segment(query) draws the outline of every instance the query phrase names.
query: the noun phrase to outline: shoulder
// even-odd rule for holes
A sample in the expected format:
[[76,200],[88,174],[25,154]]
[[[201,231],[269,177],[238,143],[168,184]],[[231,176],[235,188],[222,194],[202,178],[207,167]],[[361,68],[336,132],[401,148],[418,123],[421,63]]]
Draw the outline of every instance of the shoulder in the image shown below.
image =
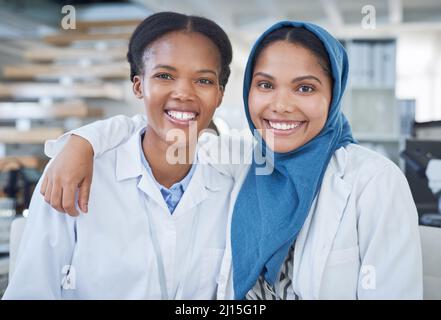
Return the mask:
[[401,180],[405,179],[403,174],[396,164],[382,155],[358,144],[350,144],[337,150],[334,154],[329,165],[331,171],[338,173],[344,181],[352,185],[365,185],[370,182],[388,179],[397,179]]
[[199,139],[198,146],[198,158],[201,163],[207,164],[220,173],[234,178],[235,180],[239,178],[244,171],[246,171],[251,163],[253,147],[255,142],[252,136],[243,132],[236,131],[238,132],[221,136],[217,136],[210,134],[205,134]]
[[99,156],[94,159],[93,171],[93,175],[94,179],[102,175],[107,176],[111,171],[115,172],[117,164],[117,153],[118,147],[112,149],[105,152]]
[[219,161],[223,158],[229,159],[240,156],[243,160],[244,156],[249,156],[252,152],[255,142],[252,136],[249,132],[239,131],[232,131],[231,133],[218,136],[213,134],[205,133],[198,139],[199,155],[205,158],[209,161]]
[[[134,168],[134,166],[130,164],[132,158],[137,156],[134,151],[130,151],[125,148],[125,144],[120,144],[120,145],[106,151],[94,158],[93,167],[93,173],[92,186],[98,186],[105,189],[114,187],[118,181],[119,173],[123,173],[129,171],[131,172]],[[104,193],[104,190],[100,191]]]
[[351,144],[336,151],[329,165],[323,182],[324,190],[331,194],[334,203],[339,190],[345,195],[346,217],[356,217],[358,233],[368,230],[363,234],[368,234],[380,223],[404,223],[414,224],[417,218],[417,212],[407,180],[403,173],[397,165],[385,157],[360,145]]
[[104,152],[95,158],[94,168],[105,170],[114,170],[118,168],[122,168],[126,170],[133,171],[135,167],[141,166],[141,138],[140,133],[143,127],[141,127],[129,136],[127,140],[123,142]]

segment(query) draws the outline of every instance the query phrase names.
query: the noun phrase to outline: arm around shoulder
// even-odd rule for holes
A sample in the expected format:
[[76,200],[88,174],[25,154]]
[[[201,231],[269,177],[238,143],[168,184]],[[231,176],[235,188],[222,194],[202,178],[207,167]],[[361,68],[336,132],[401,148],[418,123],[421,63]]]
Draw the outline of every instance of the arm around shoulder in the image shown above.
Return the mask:
[[145,116],[140,114],[130,117],[123,115],[118,115],[104,120],[100,120],[68,132],[55,140],[48,140],[45,144],[45,154],[52,158],[58,155],[69,140],[69,137],[73,134],[83,138],[89,142],[93,149],[95,156],[98,156],[126,141],[137,130],[146,125],[147,121]]

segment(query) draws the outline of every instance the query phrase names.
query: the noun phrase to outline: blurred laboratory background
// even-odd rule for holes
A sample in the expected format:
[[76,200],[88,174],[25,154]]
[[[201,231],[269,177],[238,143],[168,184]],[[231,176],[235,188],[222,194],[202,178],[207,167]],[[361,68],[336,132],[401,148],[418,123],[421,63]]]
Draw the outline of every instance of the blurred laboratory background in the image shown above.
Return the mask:
[[441,0],[224,0],[220,1],[198,0],[143,0],[121,1],[0,0],[0,297],[5,289],[16,252],[32,192],[48,160],[43,151],[44,142],[72,129],[96,120],[119,114],[132,115],[144,112],[143,104],[133,96],[126,57],[128,40],[136,25],[147,16],[158,11],[173,11],[204,16],[213,19],[226,30],[233,44],[234,55],[231,75],[221,107],[215,113],[214,124],[220,134],[247,127],[242,102],[242,84],[244,68],[250,48],[261,32],[278,20],[302,20],[318,23],[340,40],[347,50],[350,60],[350,77],[342,108],[352,126],[354,135],[360,143],[388,157],[402,169],[408,180],[418,209],[424,258],[425,299],[441,299],[441,22]]

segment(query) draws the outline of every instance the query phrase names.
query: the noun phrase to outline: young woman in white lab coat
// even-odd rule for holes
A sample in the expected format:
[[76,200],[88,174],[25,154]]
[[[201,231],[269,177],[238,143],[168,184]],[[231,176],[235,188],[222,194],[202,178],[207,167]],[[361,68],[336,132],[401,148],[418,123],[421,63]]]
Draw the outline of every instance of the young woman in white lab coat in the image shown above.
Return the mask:
[[[222,173],[231,175],[235,180],[228,216],[226,249],[218,279],[217,299],[422,299],[422,263],[417,214],[407,182],[400,170],[389,160],[354,143],[349,125],[339,109],[347,80],[348,66],[346,53],[337,40],[315,24],[296,22],[281,22],[268,29],[258,40],[251,53],[245,74],[244,89],[245,109],[250,128],[258,132],[257,137],[263,137],[263,145],[245,140],[245,165],[216,165],[218,139],[208,137],[202,156]],[[96,155],[127,139],[127,132],[132,132],[145,123],[145,117],[118,117],[81,128],[74,132],[90,141]],[[74,136],[47,174],[47,185],[61,178],[78,183],[91,177],[88,173],[93,159],[79,160],[88,144],[73,148],[73,140],[83,140]],[[253,153],[256,148],[274,151],[273,174],[259,176]],[[65,139],[48,146],[48,153],[55,156]],[[79,200],[87,202],[87,194]],[[81,167],[76,167],[78,161],[83,161]]]
[[[94,163],[91,190],[92,200],[89,204],[90,216],[73,217],[57,214],[38,191],[34,193],[12,278],[4,295],[4,299],[213,299],[216,295],[218,275],[226,241],[225,229],[233,179],[198,161],[196,146],[199,132],[208,126],[216,109],[220,104],[229,75],[232,49],[227,35],[218,25],[208,19],[168,12],[148,16],[135,30],[130,40],[128,56],[134,93],[144,104],[149,121],[132,133],[127,141],[104,153]],[[56,203],[58,196],[70,194],[69,189],[59,190],[55,186],[52,190],[46,190],[45,196],[56,208],[73,206],[74,200]],[[173,131],[179,133],[180,141],[169,140],[167,135]],[[174,165],[168,162],[170,149],[174,150],[171,159],[181,161]]]

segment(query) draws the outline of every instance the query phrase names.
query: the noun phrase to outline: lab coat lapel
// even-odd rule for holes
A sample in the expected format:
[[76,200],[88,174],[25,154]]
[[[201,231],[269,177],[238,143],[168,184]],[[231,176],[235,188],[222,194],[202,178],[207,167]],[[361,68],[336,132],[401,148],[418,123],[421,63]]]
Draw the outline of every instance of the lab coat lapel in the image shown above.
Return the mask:
[[119,182],[128,179],[139,179],[138,184],[138,188],[148,197],[154,201],[162,208],[169,212],[169,210],[165,202],[159,189],[156,185],[153,179],[142,164],[141,153],[141,136],[140,138],[141,131],[145,128],[141,128],[125,143],[120,146],[116,151],[117,155],[116,164],[116,177]]
[[138,187],[144,194],[155,202],[162,208],[167,212],[167,217],[169,214],[169,210],[161,193],[159,189],[148,172],[145,169],[138,183]]
[[294,287],[303,299],[319,299],[320,288],[327,260],[340,225],[341,220],[351,192],[351,188],[349,184],[342,179],[346,162],[346,150],[341,153],[333,157],[330,162],[324,176],[321,188],[311,208],[309,216],[297,238],[295,247],[293,275],[294,283]]
[[209,189],[209,184],[208,186],[206,177],[207,173],[207,169],[205,164],[200,164],[196,163],[195,165],[197,166],[188,186],[184,193],[175,210],[172,216],[178,217],[186,212],[190,211],[198,205],[208,197],[207,189]]

